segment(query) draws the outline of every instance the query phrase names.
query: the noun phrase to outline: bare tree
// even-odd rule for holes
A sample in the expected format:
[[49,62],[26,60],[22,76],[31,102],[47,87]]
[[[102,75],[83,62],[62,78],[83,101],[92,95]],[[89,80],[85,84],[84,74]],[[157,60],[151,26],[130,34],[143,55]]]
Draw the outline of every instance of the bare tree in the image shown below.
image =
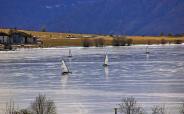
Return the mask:
[[152,109],[152,114],[166,114],[165,107],[166,106],[154,106]]
[[119,104],[119,108],[121,113],[124,114],[144,114],[144,111],[142,107],[138,106],[137,102],[136,102],[135,98],[131,97],[127,97],[129,98],[122,99],[121,104]]
[[6,104],[5,114],[17,114],[17,111],[15,107],[14,101],[10,100],[10,102]]
[[128,39],[126,40],[127,46],[131,46],[133,42],[133,40],[132,39]]
[[56,108],[54,102],[51,100],[47,100],[46,96],[44,95],[38,95],[40,96],[36,97],[35,101],[33,102],[31,107],[33,112],[33,114],[56,114]]
[[184,114],[184,103],[183,103],[180,108],[180,114]]

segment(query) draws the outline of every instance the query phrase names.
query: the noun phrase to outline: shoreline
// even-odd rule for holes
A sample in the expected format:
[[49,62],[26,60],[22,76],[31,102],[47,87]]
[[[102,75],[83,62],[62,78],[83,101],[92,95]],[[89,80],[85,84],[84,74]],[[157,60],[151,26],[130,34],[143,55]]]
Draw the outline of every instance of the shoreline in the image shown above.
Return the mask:
[[[160,45],[175,44],[179,44],[184,43],[184,36],[177,37],[175,36],[132,36],[114,35],[106,35],[88,34],[82,34],[66,33],[48,32],[27,31],[25,31],[27,30],[16,30],[18,31],[26,33],[39,38],[43,43],[42,45],[36,44],[38,45],[31,45],[21,44],[24,45],[23,48],[27,46],[29,47],[27,48],[38,47],[64,47],[87,47],[85,46],[84,45],[85,40],[89,40],[86,42],[90,43],[89,46],[89,47],[97,45],[100,47],[103,46],[112,46],[113,44],[113,40],[115,39],[121,40],[123,39],[127,41],[123,41],[127,43],[128,39],[129,40],[131,40],[129,45]],[[1,32],[9,33],[10,29],[0,29]],[[22,47],[18,45],[17,45],[14,47]],[[120,43],[122,42],[120,41],[119,41]],[[129,44],[125,44],[127,45]],[[101,43],[103,44],[100,44]]]
[[[61,48],[66,49],[71,48],[69,49],[76,48],[82,49],[85,48],[98,48],[98,49],[102,48],[100,49],[109,48],[118,47],[116,48],[121,47],[143,47],[150,46],[148,47],[163,46],[168,46],[166,47],[173,46],[184,46],[184,43],[181,44],[163,44],[165,45],[161,44],[154,44],[150,45],[142,44],[137,44],[129,46],[106,46],[100,47],[92,46],[88,47],[78,46],[63,46],[49,47],[31,47],[27,48],[23,47],[16,48],[15,50],[3,50],[6,51],[16,51],[20,49],[20,50],[23,49],[60,49]],[[3,52],[1,49],[0,52]]]

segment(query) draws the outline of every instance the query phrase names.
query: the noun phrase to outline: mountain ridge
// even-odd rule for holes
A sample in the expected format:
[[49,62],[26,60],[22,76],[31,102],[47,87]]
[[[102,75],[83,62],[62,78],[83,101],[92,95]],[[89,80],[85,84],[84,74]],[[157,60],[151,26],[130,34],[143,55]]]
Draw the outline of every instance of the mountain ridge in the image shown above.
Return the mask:
[[180,0],[156,0],[152,1],[144,0],[90,0],[63,0],[62,2],[59,0],[31,0],[33,1],[25,0],[15,0],[11,2],[3,0],[0,6],[2,12],[2,16],[0,19],[0,27],[2,28],[7,27],[11,28],[15,27],[23,29],[34,30],[39,30],[44,26],[48,31],[55,32],[71,32],[75,33],[106,34],[116,34],[139,35],[157,35],[163,32],[166,34],[171,33],[176,34],[183,33],[184,31],[184,13],[182,13],[184,10],[184,1]]

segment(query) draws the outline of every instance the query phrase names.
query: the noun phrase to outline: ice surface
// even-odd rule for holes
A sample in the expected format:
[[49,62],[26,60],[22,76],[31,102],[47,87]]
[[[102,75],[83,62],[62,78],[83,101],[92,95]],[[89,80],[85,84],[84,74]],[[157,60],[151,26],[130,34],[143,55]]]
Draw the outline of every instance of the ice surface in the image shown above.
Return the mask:
[[[69,60],[68,56],[68,48],[55,48],[33,49],[19,49],[18,51],[0,52],[0,107],[2,108],[11,98],[21,107],[26,108],[39,93],[45,94],[56,102],[57,109],[60,114],[113,114],[113,108],[119,103],[122,97],[134,96],[140,104],[146,107],[146,110],[149,111],[150,107],[157,104],[165,104],[171,112],[175,112],[177,114],[176,108],[184,98],[184,45],[173,45],[171,46],[149,46],[150,55],[149,56],[145,54],[146,46],[117,47],[95,48],[77,48],[73,47],[71,48],[73,57]],[[65,58],[64,59],[73,73],[65,76],[61,75],[61,58]],[[103,68],[104,56],[106,50],[108,50],[109,64],[108,68]]]

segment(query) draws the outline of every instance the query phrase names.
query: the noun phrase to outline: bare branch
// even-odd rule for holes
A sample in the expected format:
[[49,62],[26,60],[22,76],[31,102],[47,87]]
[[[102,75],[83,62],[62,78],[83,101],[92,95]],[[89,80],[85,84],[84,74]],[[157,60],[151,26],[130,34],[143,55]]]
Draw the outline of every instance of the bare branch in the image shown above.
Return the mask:
[[119,103],[119,108],[121,113],[124,114],[144,114],[144,112],[143,108],[137,105],[135,98],[131,97],[123,99],[122,100],[120,105]]
[[166,114],[165,110],[165,106],[154,106],[152,109],[152,114]]
[[54,102],[51,100],[47,100],[45,95],[38,95],[40,96],[36,97],[36,99],[32,104],[31,109],[32,107],[33,114],[56,114],[56,108]]

